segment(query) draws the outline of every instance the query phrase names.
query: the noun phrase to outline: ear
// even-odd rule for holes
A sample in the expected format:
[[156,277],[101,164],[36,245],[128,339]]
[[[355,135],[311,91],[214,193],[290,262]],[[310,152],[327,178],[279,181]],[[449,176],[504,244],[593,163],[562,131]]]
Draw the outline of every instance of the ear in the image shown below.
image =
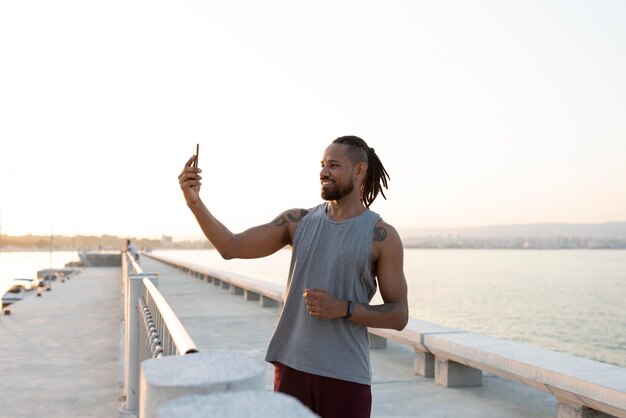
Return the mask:
[[364,162],[361,162],[356,165],[356,176],[359,180],[364,182],[365,180],[365,176],[367,172],[368,165]]

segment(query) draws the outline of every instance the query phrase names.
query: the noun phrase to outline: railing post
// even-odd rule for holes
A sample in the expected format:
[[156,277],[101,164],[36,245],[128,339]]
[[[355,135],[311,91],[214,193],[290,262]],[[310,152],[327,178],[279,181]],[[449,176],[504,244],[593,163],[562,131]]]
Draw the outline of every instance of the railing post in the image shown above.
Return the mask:
[[140,338],[139,327],[143,325],[138,307],[138,299],[145,295],[145,288],[142,282],[144,278],[149,278],[158,287],[158,276],[154,274],[150,274],[144,273],[136,274],[128,273],[127,294],[126,301],[128,305],[126,309],[127,313],[125,327],[125,378],[126,410],[137,413],[139,404],[139,395],[140,349],[139,345],[141,340]]
[[129,301],[129,284],[130,266],[126,252],[122,252],[122,282],[123,304],[122,310],[124,330],[124,345],[122,354],[124,357],[124,373],[122,377],[124,386],[122,399],[125,403],[128,396],[127,390],[128,388],[126,377],[128,368],[128,335]]

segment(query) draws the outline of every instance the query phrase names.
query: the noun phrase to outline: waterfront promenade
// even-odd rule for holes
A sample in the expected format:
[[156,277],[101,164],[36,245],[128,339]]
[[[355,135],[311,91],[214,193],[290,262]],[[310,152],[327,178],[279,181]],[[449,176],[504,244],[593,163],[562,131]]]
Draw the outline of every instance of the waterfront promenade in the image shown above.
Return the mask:
[[12,315],[3,315],[0,319],[0,417],[5,418],[49,417],[54,418],[77,417],[117,417],[119,398],[121,391],[119,384],[119,341],[121,318],[121,268],[89,268],[63,283],[58,280],[52,284],[52,290],[43,292],[42,298],[31,294],[21,301],[11,306]]
[[[46,292],[42,298],[31,296],[13,307],[13,315],[0,318],[0,417],[96,417],[125,416],[119,409],[120,378],[121,268],[86,268],[82,273],[66,283],[55,284],[52,292]],[[436,385],[433,380],[415,376],[412,370],[413,354],[408,348],[389,342],[388,349],[372,351],[373,379],[373,417],[556,417],[556,400],[545,393],[492,376],[485,377],[483,386],[474,388],[449,389]],[[240,351],[262,361],[278,315],[278,308],[261,308],[258,303],[248,301],[165,264],[143,257],[142,268],[145,272],[160,272],[159,288],[201,351],[216,349]],[[266,364],[266,389],[271,390],[273,377],[271,365]]]

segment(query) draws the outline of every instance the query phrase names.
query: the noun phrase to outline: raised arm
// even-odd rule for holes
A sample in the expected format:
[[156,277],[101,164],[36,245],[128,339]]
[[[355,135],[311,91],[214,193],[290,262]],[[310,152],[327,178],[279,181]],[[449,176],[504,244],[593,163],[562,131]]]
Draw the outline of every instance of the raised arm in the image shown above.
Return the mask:
[[194,215],[206,237],[218,251],[224,259],[241,258],[257,258],[269,255],[290,244],[297,225],[307,211],[302,209],[293,209],[285,211],[272,221],[266,224],[254,227],[237,234],[233,233],[211,213],[202,201],[199,195],[201,184],[201,169],[192,166],[195,157],[191,157],[187,162],[178,178],[180,186],[188,206]]

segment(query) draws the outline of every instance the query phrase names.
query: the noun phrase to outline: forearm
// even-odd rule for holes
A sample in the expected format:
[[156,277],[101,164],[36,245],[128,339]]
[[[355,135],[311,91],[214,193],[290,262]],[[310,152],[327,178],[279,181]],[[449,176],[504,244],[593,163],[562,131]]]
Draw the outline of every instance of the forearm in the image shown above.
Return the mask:
[[371,305],[355,303],[353,313],[349,320],[359,324],[374,328],[389,328],[398,330],[402,330],[406,325],[408,321],[408,306],[404,303],[394,302],[390,302],[379,305]]
[[215,218],[200,199],[192,203],[188,202],[188,206],[192,212],[206,237],[224,259],[235,258],[236,236],[228,228]]

